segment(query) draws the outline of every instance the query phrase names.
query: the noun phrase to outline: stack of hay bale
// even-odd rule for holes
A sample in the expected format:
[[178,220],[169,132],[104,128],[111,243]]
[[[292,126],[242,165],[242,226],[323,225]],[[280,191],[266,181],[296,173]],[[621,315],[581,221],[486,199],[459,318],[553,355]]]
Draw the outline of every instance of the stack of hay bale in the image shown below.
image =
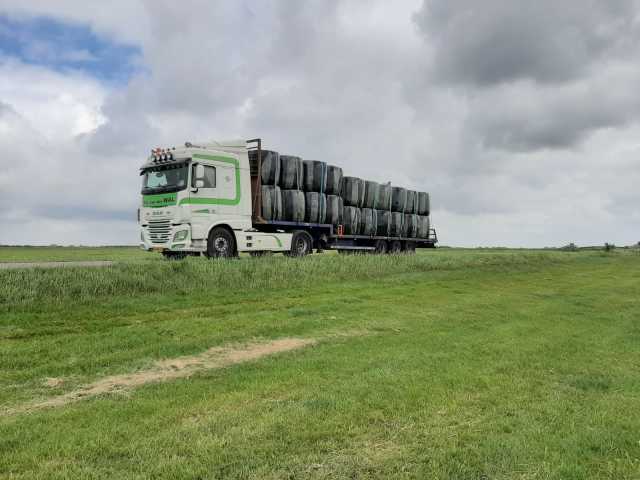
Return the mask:
[[[428,238],[429,231],[430,199],[428,193],[415,191],[350,176],[343,176],[342,168],[315,160],[303,160],[298,156],[281,155],[277,152],[263,150],[261,175],[262,189],[262,217],[268,221],[284,221],[320,224],[343,225],[345,235],[385,236],[411,238]],[[253,150],[250,155],[257,155]]]

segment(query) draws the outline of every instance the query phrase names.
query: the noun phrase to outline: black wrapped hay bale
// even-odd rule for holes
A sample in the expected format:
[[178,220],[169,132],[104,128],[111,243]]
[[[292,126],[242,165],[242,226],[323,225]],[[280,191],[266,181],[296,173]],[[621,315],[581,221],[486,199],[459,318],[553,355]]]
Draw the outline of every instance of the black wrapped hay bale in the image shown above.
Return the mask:
[[361,192],[363,186],[363,182],[359,177],[344,176],[342,183],[342,197],[344,201],[344,205],[347,206],[359,207],[361,203],[361,199],[364,197],[364,192]]
[[377,215],[376,210],[368,208],[362,208],[360,211],[360,226],[359,231],[361,235],[367,235],[372,236],[376,235],[377,229]]
[[418,221],[418,216],[414,214],[405,214],[404,220],[405,226],[404,231],[406,237],[412,238],[416,238],[418,235],[419,226]]
[[412,190],[407,190],[407,198],[404,213],[407,214],[412,214],[416,213],[416,205],[417,192],[416,192]]
[[360,221],[360,209],[356,207],[350,206],[344,206],[343,211],[343,217],[344,233],[348,235],[356,235],[359,233]]
[[[264,185],[277,185],[280,177],[280,156],[278,152],[266,150],[261,150],[261,183]],[[255,164],[257,169],[258,154],[258,150],[250,150],[248,154],[251,165]]]
[[305,215],[305,193],[299,190],[281,190],[282,200],[282,220],[296,222],[303,222]]
[[376,202],[376,209],[381,210],[391,210],[391,186],[388,184],[378,184],[378,190]]
[[300,157],[285,155],[280,155],[280,180],[279,184],[282,189],[295,190],[301,190],[303,185],[303,165],[302,160]]
[[404,236],[403,234],[404,218],[404,214],[399,212],[392,212],[390,222],[390,236],[396,237],[400,237]]
[[424,192],[418,192],[418,208],[417,213],[420,215],[430,215],[430,197],[428,193]]
[[365,181],[365,191],[363,204],[363,208],[375,209],[377,200],[379,185],[377,182],[371,181]]
[[418,216],[418,234],[417,236],[422,239],[427,239],[429,234],[430,224],[430,218],[427,216]]
[[328,195],[341,195],[343,174],[342,168],[331,165],[327,165],[326,184],[326,189],[325,193]]
[[388,210],[376,210],[376,217],[377,217],[376,221],[377,235],[380,236],[388,236],[389,233],[391,214]]
[[400,187],[392,187],[392,212],[400,212],[404,213],[406,205],[407,195],[407,189]]
[[326,192],[327,174],[327,165],[325,162],[313,160],[303,160],[303,187],[306,192]]
[[343,200],[342,198],[336,195],[326,195],[326,212],[325,221],[327,224],[331,224],[335,226],[342,224]]
[[326,213],[326,199],[325,195],[317,192],[305,192],[305,222],[312,223],[317,223],[321,224],[325,223]]
[[282,200],[281,191],[278,186],[267,185],[263,185],[261,189],[262,199],[262,216],[265,220],[272,221],[282,220]]

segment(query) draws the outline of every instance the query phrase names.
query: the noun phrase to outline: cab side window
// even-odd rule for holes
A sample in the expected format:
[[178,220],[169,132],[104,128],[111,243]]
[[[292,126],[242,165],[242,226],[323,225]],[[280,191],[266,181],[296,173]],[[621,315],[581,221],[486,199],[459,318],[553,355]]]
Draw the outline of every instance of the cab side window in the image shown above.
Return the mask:
[[[208,166],[204,165],[204,179],[203,177],[204,184],[203,188],[216,188],[216,168],[212,166]],[[192,175],[192,187],[195,187],[196,180],[195,169],[194,165]]]

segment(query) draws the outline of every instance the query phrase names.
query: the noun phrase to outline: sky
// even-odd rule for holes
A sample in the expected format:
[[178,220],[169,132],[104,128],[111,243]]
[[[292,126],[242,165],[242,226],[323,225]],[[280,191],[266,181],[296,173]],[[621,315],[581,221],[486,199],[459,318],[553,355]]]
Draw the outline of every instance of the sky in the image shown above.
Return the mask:
[[0,0],[0,244],[69,245],[137,244],[136,211],[140,201],[138,169],[152,147],[219,139],[262,137],[266,148],[342,166],[348,174],[431,192],[433,222],[442,244],[457,246],[501,246],[524,247],[638,243],[640,233],[640,0],[540,0],[531,3],[508,0],[274,0],[228,1],[112,0],[108,6],[79,0]]

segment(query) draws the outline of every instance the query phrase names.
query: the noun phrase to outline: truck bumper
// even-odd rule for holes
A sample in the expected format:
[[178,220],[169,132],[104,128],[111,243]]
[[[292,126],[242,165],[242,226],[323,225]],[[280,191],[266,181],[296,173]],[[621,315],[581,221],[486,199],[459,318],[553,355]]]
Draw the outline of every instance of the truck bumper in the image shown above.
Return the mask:
[[202,240],[193,240],[191,237],[191,227],[187,224],[172,225],[160,235],[147,226],[141,226],[140,243],[140,248],[147,251],[166,252],[200,253],[206,250],[206,242]]

